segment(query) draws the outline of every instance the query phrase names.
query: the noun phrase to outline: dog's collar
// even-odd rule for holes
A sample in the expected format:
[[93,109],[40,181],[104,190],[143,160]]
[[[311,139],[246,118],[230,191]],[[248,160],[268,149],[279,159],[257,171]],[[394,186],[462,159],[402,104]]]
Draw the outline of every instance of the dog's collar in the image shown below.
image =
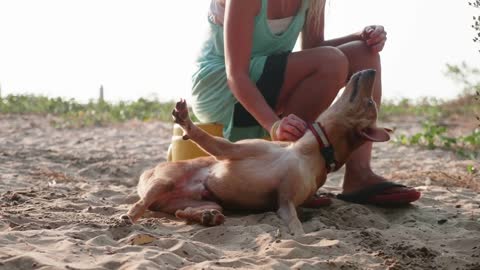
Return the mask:
[[340,168],[339,163],[335,160],[334,151],[333,147],[329,141],[326,133],[323,127],[317,122],[308,125],[308,127],[311,131],[315,137],[320,147],[320,151],[325,161],[326,168],[328,173],[338,170]]

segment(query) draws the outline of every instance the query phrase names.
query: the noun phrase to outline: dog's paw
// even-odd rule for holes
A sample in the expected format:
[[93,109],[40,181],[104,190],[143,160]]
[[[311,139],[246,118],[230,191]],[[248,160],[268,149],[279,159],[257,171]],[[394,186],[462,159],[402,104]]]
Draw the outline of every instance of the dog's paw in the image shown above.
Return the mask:
[[188,109],[185,99],[181,99],[180,101],[176,103],[175,107],[172,112],[172,115],[174,122],[182,126],[182,127],[186,125],[189,118]]
[[122,225],[127,226],[132,225],[134,224],[131,218],[126,214],[124,214],[120,216],[119,221]]
[[205,226],[215,226],[223,224],[225,221],[225,217],[220,211],[213,209],[211,210],[206,210],[202,212],[201,220],[201,224]]
[[291,230],[291,232],[290,232],[292,236],[297,237],[305,235],[305,233],[302,227],[301,229]]
[[296,220],[292,220],[288,225],[290,232],[290,234],[297,237],[298,236],[303,236],[305,233],[303,227],[301,223],[298,219],[294,219]]

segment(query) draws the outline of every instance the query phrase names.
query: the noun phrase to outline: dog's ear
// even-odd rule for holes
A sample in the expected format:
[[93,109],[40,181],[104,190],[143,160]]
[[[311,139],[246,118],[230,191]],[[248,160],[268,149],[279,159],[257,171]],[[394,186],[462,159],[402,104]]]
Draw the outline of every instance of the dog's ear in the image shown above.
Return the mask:
[[384,142],[390,140],[390,135],[388,133],[392,131],[389,129],[374,127],[367,127],[359,132],[361,137],[367,140],[367,141],[378,142]]

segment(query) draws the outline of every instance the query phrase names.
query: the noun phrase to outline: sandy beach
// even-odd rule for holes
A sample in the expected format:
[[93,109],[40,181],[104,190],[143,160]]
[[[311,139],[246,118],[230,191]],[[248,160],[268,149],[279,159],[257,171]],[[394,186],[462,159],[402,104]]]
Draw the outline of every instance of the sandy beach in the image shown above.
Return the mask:
[[[57,129],[51,126],[49,117],[12,115],[0,115],[0,269],[281,269],[480,269],[480,174],[471,174],[466,169],[470,164],[480,169],[480,161],[460,158],[452,152],[400,146],[392,142],[375,144],[372,164],[376,171],[400,183],[413,186],[422,192],[422,199],[407,207],[392,209],[347,203],[334,199],[331,206],[313,210],[304,210],[302,219],[306,235],[297,237],[289,235],[286,227],[275,213],[228,213],[225,225],[209,228],[194,224],[188,224],[173,217],[151,213],[132,226],[121,224],[118,219],[137,198],[136,186],[140,172],[165,160],[171,134],[171,124],[159,122],[129,122],[111,126],[74,129]],[[327,183],[322,192],[339,193],[343,174],[342,170],[329,176]],[[389,123],[399,133],[409,133],[420,126],[417,122],[408,119]]]

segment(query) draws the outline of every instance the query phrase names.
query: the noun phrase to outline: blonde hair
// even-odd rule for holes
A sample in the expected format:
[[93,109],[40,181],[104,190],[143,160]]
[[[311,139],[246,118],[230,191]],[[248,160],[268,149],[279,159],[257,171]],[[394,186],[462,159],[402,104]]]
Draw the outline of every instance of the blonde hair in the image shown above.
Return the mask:
[[320,17],[322,13],[325,6],[326,0],[309,0],[309,6],[308,10],[307,21],[306,20],[307,25],[313,26],[314,30],[318,30],[320,26],[321,20],[320,22]]

